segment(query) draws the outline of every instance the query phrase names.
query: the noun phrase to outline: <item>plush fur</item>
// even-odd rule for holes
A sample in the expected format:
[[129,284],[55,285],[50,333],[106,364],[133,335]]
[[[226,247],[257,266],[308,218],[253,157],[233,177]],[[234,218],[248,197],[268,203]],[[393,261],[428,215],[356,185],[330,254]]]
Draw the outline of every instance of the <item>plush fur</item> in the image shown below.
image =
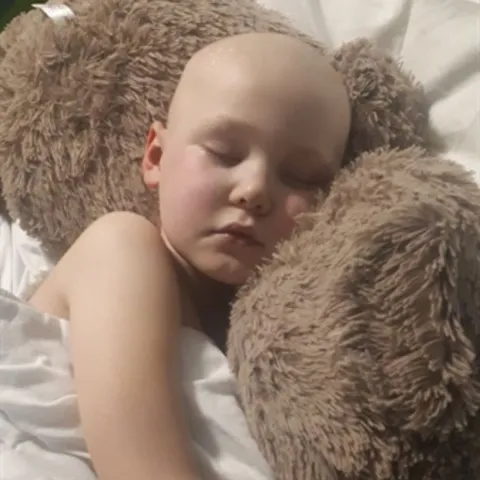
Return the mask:
[[480,415],[480,383],[478,355],[480,344],[480,255],[480,190],[460,166],[431,156],[417,148],[396,151],[378,151],[364,155],[337,178],[330,193],[313,214],[304,218],[299,233],[281,246],[275,259],[261,270],[241,292],[232,312],[228,354],[238,379],[241,398],[252,432],[279,479],[463,480],[480,478]]
[[[429,132],[427,107],[421,87],[390,57],[364,40],[355,41],[329,53],[333,66],[343,73],[351,101],[353,120],[343,171],[314,214],[304,217],[294,238],[280,246],[277,256],[242,289],[233,309],[228,355],[238,379],[239,393],[252,432],[279,480],[442,480],[480,478],[477,415],[479,397],[477,361],[480,272],[478,257],[480,192],[460,167],[434,157],[437,140]],[[229,35],[251,31],[272,31],[299,36],[326,54],[324,47],[300,34],[280,16],[257,6],[252,0],[67,0],[77,17],[55,24],[38,10],[18,17],[0,36],[0,179],[6,213],[31,235],[37,237],[52,256],[58,259],[92,221],[111,210],[129,210],[153,218],[157,199],[141,182],[139,165],[148,126],[154,117],[165,121],[168,105],[183,66],[193,53],[206,44]]]

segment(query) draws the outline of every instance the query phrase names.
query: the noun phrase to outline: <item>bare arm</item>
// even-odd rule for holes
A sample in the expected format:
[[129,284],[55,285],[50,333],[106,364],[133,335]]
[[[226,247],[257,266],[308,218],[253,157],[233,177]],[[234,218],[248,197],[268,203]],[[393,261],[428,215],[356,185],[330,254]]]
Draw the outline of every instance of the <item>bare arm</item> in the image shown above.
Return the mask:
[[155,228],[144,219],[128,213],[116,213],[103,218],[87,230],[58,266],[58,281],[62,282],[70,317],[75,381],[83,430],[96,471],[101,480],[119,480],[123,479],[156,480],[167,479],[184,480],[196,478],[190,451],[190,444],[182,414],[179,392],[179,335],[181,320],[179,289],[169,256]]

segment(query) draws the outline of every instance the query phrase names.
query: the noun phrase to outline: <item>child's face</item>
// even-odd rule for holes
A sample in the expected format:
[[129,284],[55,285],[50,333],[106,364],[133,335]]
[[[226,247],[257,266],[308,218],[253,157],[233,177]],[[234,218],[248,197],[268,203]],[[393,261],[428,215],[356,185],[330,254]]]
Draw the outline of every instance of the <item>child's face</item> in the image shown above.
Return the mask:
[[220,282],[236,285],[243,283],[254,267],[272,254],[277,243],[291,234],[298,215],[310,209],[322,188],[327,187],[339,169],[349,128],[346,99],[339,102],[339,91],[343,93],[343,86],[321,89],[318,77],[313,85],[291,81],[249,77],[233,74],[196,79],[195,88],[184,89],[183,95],[175,100],[176,106],[167,131],[157,124],[150,131],[144,162],[144,180],[152,187],[159,186],[161,232],[177,254],[199,271]]

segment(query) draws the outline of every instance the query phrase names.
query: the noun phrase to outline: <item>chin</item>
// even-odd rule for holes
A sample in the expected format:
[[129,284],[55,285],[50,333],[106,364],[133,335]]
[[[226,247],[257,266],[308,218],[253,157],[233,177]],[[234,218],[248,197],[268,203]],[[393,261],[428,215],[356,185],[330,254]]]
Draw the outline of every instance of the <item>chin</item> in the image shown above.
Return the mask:
[[207,268],[202,269],[207,276],[218,282],[237,287],[245,283],[254,269],[254,267],[244,265],[237,261],[231,261],[224,262],[216,262],[216,265],[211,265]]

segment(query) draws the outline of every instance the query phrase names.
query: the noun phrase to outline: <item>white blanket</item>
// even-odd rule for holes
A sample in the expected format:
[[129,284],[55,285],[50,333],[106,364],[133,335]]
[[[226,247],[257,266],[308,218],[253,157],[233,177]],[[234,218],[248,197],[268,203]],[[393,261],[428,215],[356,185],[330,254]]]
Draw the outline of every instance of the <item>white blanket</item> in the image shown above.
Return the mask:
[[[39,312],[4,291],[0,291],[0,480],[91,480],[95,478],[84,441],[80,432],[76,396],[73,383],[68,344],[68,322]],[[194,447],[203,470],[204,478],[210,480],[266,480],[271,478],[270,472],[248,432],[243,414],[236,401],[234,380],[223,355],[204,335],[185,328],[182,346],[183,384]]]

